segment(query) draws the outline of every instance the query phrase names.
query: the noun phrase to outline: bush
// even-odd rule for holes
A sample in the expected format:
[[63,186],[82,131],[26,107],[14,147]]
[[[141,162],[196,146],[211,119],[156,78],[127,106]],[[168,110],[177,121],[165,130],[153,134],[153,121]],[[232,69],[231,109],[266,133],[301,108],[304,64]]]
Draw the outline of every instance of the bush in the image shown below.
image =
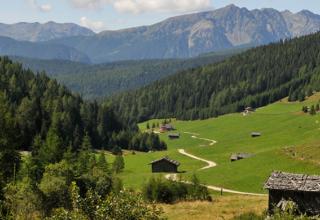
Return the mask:
[[162,210],[157,208],[154,204],[146,204],[140,195],[132,192],[124,191],[117,194],[112,193],[103,199],[97,194],[93,190],[89,190],[85,198],[81,198],[79,194],[79,190],[74,182],[70,188],[70,193],[72,198],[72,202],[73,206],[71,210],[67,210],[62,208],[56,209],[51,217],[47,218],[47,220],[85,220],[89,219],[102,220],[108,219],[131,220],[139,220],[143,219],[154,220],[159,220],[163,218],[161,218]]
[[212,200],[206,187],[200,185],[196,177],[194,175],[194,180],[190,183],[185,183],[162,179],[161,177],[157,178],[151,178],[147,184],[143,188],[143,195],[145,199],[149,201],[153,201],[163,203],[172,203],[178,201],[182,201],[205,200],[210,201]]

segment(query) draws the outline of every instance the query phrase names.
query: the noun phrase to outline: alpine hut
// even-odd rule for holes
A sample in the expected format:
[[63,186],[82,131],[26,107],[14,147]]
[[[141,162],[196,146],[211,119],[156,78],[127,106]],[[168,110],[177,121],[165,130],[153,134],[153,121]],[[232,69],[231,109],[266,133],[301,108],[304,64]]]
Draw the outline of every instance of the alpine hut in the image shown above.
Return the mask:
[[273,172],[265,184],[264,188],[269,190],[269,211],[272,212],[276,206],[277,207],[283,206],[284,202],[291,202],[295,203],[300,212],[310,215],[315,216],[320,214],[320,176],[300,174],[296,174],[281,172]]
[[171,159],[167,156],[160,159],[153,161],[150,163],[152,167],[152,172],[155,173],[162,172],[173,173],[177,173],[178,171],[178,167],[180,164],[179,162]]

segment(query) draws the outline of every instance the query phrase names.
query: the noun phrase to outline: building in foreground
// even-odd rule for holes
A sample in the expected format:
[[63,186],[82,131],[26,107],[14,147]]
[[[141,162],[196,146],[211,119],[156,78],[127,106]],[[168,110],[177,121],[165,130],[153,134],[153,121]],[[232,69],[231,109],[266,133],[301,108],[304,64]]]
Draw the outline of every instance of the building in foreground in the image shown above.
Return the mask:
[[269,193],[269,211],[272,212],[275,207],[280,207],[284,202],[289,201],[294,202],[297,206],[300,212],[310,215],[320,215],[320,176],[300,174],[296,174],[281,172],[273,172],[265,184],[265,189],[268,189]]
[[152,172],[155,173],[161,172],[172,173],[177,173],[178,171],[178,166],[181,164],[177,161],[173,160],[166,156],[160,159],[153,161],[150,163],[152,168]]

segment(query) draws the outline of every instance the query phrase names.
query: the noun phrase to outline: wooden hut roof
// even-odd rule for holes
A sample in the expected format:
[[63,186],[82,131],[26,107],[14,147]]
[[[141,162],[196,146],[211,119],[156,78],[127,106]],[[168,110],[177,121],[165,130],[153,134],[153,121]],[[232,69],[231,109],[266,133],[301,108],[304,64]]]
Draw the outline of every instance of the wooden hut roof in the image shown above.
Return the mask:
[[180,133],[171,133],[167,135],[170,137],[180,137]]
[[178,161],[170,159],[167,155],[166,157],[164,157],[160,159],[152,161],[150,164],[153,164],[163,160],[165,160],[175,165],[179,166],[180,164]]
[[265,184],[264,188],[267,189],[283,190],[294,191],[315,192],[320,192],[320,176],[310,175],[300,174],[296,174],[281,172],[273,172]]
[[252,132],[251,135],[255,135],[260,136],[262,134],[259,132]]
[[242,159],[246,159],[254,156],[253,154],[247,153],[235,153],[231,155],[230,159],[236,159],[234,160]]

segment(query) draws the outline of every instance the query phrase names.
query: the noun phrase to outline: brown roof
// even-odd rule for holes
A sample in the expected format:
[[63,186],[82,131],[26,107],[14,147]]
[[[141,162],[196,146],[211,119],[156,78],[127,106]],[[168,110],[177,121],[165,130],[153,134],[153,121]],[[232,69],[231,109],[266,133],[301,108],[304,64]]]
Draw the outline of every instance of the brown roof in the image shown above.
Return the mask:
[[178,161],[170,159],[167,155],[166,157],[164,157],[160,159],[152,161],[150,164],[156,163],[160,161],[165,160],[175,165],[179,166],[180,164]]
[[294,191],[316,192],[320,192],[320,176],[310,175],[300,174],[296,174],[281,172],[273,172],[265,184],[264,188],[267,189],[285,190]]

